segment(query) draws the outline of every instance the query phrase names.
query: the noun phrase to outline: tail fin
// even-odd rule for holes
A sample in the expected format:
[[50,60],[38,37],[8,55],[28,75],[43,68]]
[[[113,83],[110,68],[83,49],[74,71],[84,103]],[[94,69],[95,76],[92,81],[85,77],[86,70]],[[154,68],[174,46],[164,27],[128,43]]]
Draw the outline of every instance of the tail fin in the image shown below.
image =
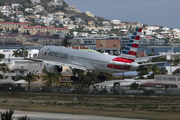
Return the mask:
[[125,48],[124,48],[122,53],[121,53],[120,57],[125,58],[133,58],[134,57],[135,59],[137,51],[139,43],[141,33],[142,29],[143,28],[136,28],[135,32],[134,32],[132,37],[131,35],[131,38],[127,44],[126,44]]

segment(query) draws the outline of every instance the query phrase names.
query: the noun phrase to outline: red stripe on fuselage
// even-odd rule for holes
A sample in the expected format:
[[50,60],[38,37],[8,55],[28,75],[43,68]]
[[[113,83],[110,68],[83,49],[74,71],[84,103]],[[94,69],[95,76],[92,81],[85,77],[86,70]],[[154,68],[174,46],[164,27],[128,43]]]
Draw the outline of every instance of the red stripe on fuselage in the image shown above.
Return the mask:
[[116,65],[108,64],[107,68],[116,69],[121,70],[125,70],[130,71],[130,67],[128,66],[120,66]]
[[115,58],[111,61],[121,62],[130,63],[134,62],[134,59],[130,59],[118,57]]
[[131,47],[138,48],[138,44],[134,44],[134,42]]
[[136,56],[136,52],[132,51],[129,51],[128,55],[132,55]]
[[139,28],[138,32],[141,32],[142,30],[142,28]]
[[140,36],[136,36],[135,39],[136,40],[140,40]]

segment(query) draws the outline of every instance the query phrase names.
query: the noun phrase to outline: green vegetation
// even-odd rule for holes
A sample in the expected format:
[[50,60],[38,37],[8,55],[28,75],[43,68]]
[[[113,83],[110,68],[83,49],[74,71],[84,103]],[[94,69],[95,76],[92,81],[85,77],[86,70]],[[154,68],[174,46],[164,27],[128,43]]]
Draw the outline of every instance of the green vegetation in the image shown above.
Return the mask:
[[[26,48],[21,48],[15,51],[13,51],[13,55],[11,56],[20,57],[27,57],[28,55],[28,49]],[[23,51],[25,54],[25,56],[23,56]]]
[[57,83],[58,85],[60,83],[61,73],[49,73],[48,70],[47,72],[45,68],[41,71],[47,75],[45,76],[44,76],[43,80],[46,81],[46,86],[50,88],[51,88],[52,84],[55,83],[57,87]]
[[1,120],[13,120],[13,118],[14,110],[11,110],[7,111],[5,113],[1,113]]
[[8,68],[7,64],[3,63],[1,64],[0,65],[0,71],[3,72],[3,79],[5,79],[5,73],[9,72],[9,68]]
[[130,96],[108,95],[94,95],[80,94],[76,94],[77,98],[77,101],[73,101],[74,95],[72,94],[63,94],[57,93],[59,94],[51,93],[16,93],[9,95],[10,93],[1,92],[0,94],[1,96],[0,101],[3,101],[8,100],[8,104],[0,102],[1,109],[2,108],[8,108],[25,110],[36,111],[61,112],[65,113],[84,114],[88,114],[108,116],[121,117],[131,118],[152,119],[157,119],[161,120],[166,119],[179,119],[180,105],[180,97],[178,96]]
[[16,120],[29,120],[31,119],[27,117],[29,116],[22,116],[24,117],[20,117]]
[[33,73],[29,72],[25,77],[24,79],[28,82],[28,90],[29,92],[31,88],[30,87],[30,83],[34,81],[36,81],[35,76]]
[[135,83],[132,83],[130,87],[131,87],[132,90],[134,90],[138,89],[139,85],[140,84],[133,82]]

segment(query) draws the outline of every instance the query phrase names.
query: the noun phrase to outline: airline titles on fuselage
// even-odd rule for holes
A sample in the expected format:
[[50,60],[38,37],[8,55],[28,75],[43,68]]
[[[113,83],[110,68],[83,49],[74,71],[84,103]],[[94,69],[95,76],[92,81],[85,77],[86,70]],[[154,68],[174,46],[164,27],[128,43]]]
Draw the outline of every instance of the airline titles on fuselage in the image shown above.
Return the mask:
[[68,59],[68,54],[66,53],[60,52],[56,52],[51,50],[48,52],[48,56],[57,57],[61,58],[65,58]]

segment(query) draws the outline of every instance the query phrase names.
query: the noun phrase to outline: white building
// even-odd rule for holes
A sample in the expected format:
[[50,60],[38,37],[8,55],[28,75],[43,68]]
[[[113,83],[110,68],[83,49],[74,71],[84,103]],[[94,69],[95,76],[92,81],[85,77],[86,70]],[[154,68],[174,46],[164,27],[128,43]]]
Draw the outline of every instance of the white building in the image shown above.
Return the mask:
[[9,6],[1,6],[0,9],[1,11],[5,10],[3,11],[10,11],[11,9],[11,7]]
[[162,30],[165,31],[169,31],[170,29],[166,27],[163,27]]
[[111,20],[111,23],[117,25],[121,24],[121,21],[119,20]]
[[31,0],[31,1],[33,4],[38,3],[40,3],[40,0]]
[[16,9],[23,6],[20,5],[22,4],[16,3],[14,4],[12,4],[12,9]]
[[178,75],[155,75],[154,77],[155,81],[153,82],[158,83],[160,83],[165,85],[169,88],[180,88],[180,76]]
[[103,21],[102,24],[108,26],[110,25],[110,22],[108,21]]

